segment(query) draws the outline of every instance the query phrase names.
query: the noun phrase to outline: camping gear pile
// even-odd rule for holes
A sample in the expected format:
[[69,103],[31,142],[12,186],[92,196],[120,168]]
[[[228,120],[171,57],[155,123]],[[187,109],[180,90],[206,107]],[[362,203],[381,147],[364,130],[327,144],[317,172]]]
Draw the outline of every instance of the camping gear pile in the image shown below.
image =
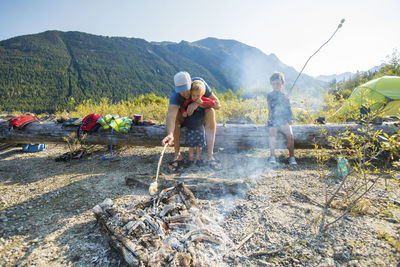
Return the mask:
[[[141,126],[152,125],[156,124],[151,120],[143,120],[143,116],[140,114],[134,114],[134,120],[128,117],[119,117],[119,115],[110,115],[112,114],[104,115],[99,115],[95,113],[91,113],[84,117],[80,122],[80,126],[78,130],[87,133],[91,133],[97,131],[101,126],[105,129],[111,129],[117,132],[128,133],[133,125],[139,125]],[[78,131],[78,137],[80,134]],[[76,122],[73,123],[76,125]],[[62,122],[64,123],[68,121]]]
[[[102,160],[118,160],[118,158],[113,155],[113,132],[128,133],[131,129],[133,125],[143,126],[152,125],[156,124],[150,120],[143,120],[143,116],[140,114],[134,114],[134,119],[127,117],[120,117],[117,115],[99,115],[95,113],[87,114],[84,118],[73,118],[66,120],[62,119],[57,120],[58,123],[62,123],[64,128],[69,126],[76,127],[76,135],[79,141],[83,141],[85,134],[91,134],[95,132],[102,127],[107,130],[111,128],[110,135],[110,146],[109,144],[110,153],[102,157]],[[80,159],[87,152],[84,148],[72,153],[68,152],[56,158],[56,161],[69,161],[73,159]]]
[[[22,116],[17,116],[10,119],[9,120],[9,129],[10,131],[17,130],[23,130],[24,127],[29,124],[39,122],[39,119],[32,115],[20,115]],[[45,144],[23,144],[22,146],[22,150],[29,153],[33,153],[40,152],[45,150]]]
[[110,244],[121,254],[129,266],[217,266],[223,259],[224,252],[229,251],[228,246],[232,246],[232,242],[228,238],[220,226],[208,217],[205,210],[201,209],[193,194],[182,182],[176,186],[165,189],[146,200],[135,205],[118,206],[109,199],[104,200],[101,204],[95,206],[92,210],[96,217],[99,224],[110,240]]

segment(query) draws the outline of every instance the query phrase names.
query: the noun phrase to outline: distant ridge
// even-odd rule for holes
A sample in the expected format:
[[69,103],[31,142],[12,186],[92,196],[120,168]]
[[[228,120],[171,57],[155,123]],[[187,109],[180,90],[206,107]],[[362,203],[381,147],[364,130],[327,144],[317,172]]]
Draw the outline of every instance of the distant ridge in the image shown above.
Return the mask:
[[316,77],[316,79],[327,82],[332,82],[334,80],[338,81],[337,82],[345,80],[350,78],[355,74],[350,72],[345,72],[345,73],[329,75],[320,75]]
[[[353,77],[355,74],[356,73],[349,72],[345,72],[340,74],[326,75],[320,75],[316,77],[316,79],[327,82],[331,82],[334,80],[338,81],[337,82],[346,80]],[[383,63],[370,69],[366,71],[360,71],[363,72],[374,72],[378,71],[383,67],[385,66],[385,63]]]
[[[160,96],[168,96],[173,86],[173,77],[176,72],[186,70],[193,76],[201,76],[218,92],[225,92],[229,89],[235,91],[241,88],[257,88],[265,91],[269,75],[274,71],[282,71],[286,76],[289,86],[298,74],[295,69],[282,63],[274,54],[266,55],[258,49],[234,40],[223,40],[215,38],[208,38],[194,42],[150,42],[137,38],[99,36],[75,31],[68,32],[56,31],[48,31],[41,33],[16,37],[0,42],[0,104],[2,110],[18,110],[36,112],[52,112],[69,108],[74,104],[89,99],[97,101],[104,96],[115,102],[150,92]],[[295,86],[302,91],[321,92],[325,83],[304,74]]]

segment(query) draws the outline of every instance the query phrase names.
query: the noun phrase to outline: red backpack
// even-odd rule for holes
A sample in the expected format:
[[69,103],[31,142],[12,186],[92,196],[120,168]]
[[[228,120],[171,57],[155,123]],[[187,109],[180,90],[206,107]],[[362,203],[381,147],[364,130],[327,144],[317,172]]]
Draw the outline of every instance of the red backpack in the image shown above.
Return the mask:
[[101,124],[97,124],[97,120],[103,115],[98,115],[94,113],[92,113],[83,118],[81,128],[82,131],[87,132],[95,131],[100,125]]
[[35,116],[29,115],[23,115],[9,119],[9,127],[13,127],[19,129],[21,129],[28,124],[35,122],[39,122],[39,121]]

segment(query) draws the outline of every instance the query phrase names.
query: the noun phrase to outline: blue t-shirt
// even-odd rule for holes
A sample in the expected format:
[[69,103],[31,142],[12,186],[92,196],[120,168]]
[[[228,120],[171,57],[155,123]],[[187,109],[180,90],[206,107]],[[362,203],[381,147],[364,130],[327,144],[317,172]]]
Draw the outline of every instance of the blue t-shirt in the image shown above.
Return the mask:
[[268,121],[269,123],[280,122],[287,122],[289,123],[292,119],[293,121],[293,116],[289,99],[285,94],[280,91],[276,91],[274,90],[268,94],[267,97],[268,106],[269,114]]
[[[178,93],[173,89],[170,96],[169,103],[170,104],[181,106],[184,103],[185,99],[185,98]],[[202,81],[205,85],[206,89],[206,91],[204,95],[206,97],[208,97],[213,94],[211,89],[206,82],[202,78],[198,77],[194,77],[193,79],[192,77],[192,81],[198,80]]]

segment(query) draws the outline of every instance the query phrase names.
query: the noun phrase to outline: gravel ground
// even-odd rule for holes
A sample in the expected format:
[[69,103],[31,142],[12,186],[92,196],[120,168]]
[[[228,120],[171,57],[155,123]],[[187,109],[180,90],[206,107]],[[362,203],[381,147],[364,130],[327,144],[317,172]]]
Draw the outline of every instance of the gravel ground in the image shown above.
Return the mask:
[[[362,213],[348,215],[323,234],[318,234],[318,226],[315,222],[323,210],[319,204],[323,201],[322,189],[318,185],[318,177],[314,171],[317,167],[311,151],[297,150],[299,166],[290,166],[286,164],[287,151],[281,151],[280,164],[274,167],[267,164],[268,150],[257,150],[237,152],[222,151],[216,154],[225,168],[219,172],[206,168],[196,169],[192,167],[178,174],[164,174],[169,177],[208,177],[228,179],[245,179],[251,189],[236,196],[229,195],[219,198],[211,195],[206,201],[214,212],[216,218],[236,247],[245,237],[252,236],[238,249],[232,251],[232,255],[225,261],[228,266],[399,266],[400,253],[393,245],[397,241],[398,250],[400,239],[400,182],[389,181],[389,191],[381,184],[372,193]],[[48,145],[47,150],[39,153],[23,153],[20,147],[11,147],[0,151],[0,266],[109,266],[124,265],[120,257],[109,245],[99,229],[90,208],[110,197],[116,204],[145,200],[148,196],[147,189],[133,188],[125,185],[124,177],[134,174],[146,174],[153,177],[162,148],[127,147],[115,150],[115,160],[102,161],[101,157],[109,152],[99,146],[92,154],[71,162],[55,162],[55,158],[68,150],[64,145]],[[173,148],[168,148],[162,171],[166,173],[166,165],[172,158]],[[250,254],[261,251],[264,255],[254,256]],[[338,214],[341,210],[333,210],[332,215]],[[334,160],[330,164],[334,170]]]

